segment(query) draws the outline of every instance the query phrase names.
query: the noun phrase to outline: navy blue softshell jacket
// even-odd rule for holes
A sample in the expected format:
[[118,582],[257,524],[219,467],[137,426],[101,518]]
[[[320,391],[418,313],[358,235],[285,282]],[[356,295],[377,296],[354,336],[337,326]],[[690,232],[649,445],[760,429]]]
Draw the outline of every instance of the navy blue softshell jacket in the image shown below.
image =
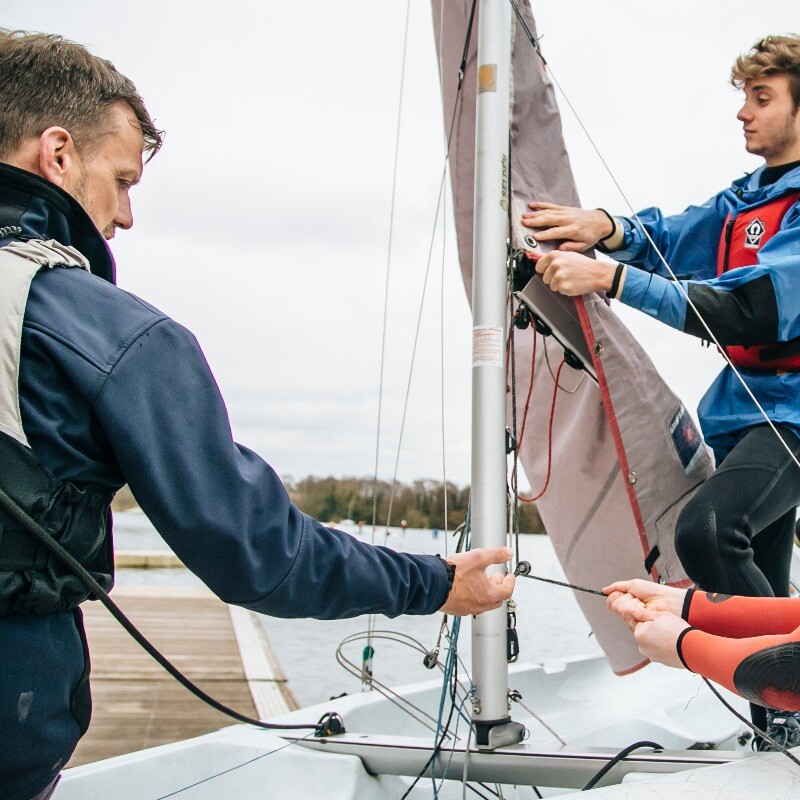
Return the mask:
[[[92,270],[58,268],[41,271],[33,280],[24,320],[19,385],[23,426],[34,453],[57,478],[100,491],[115,491],[127,482],[145,512],[180,559],[223,600],[266,614],[284,617],[340,618],[369,613],[389,615],[432,613],[443,604],[449,587],[444,563],[434,557],[408,555],[361,543],[345,533],[329,529],[299,511],[289,499],[276,473],[259,455],[233,441],[225,405],[197,341],[189,331],[147,303],[114,286],[114,264],[106,244],[81,207],[67,193],[29,173],[0,164],[0,246],[17,237],[53,238],[79,249],[90,261]],[[85,669],[79,615],[70,613],[0,619],[0,797],[4,800],[26,800],[45,787],[69,758],[82,732],[70,709],[71,696]]]

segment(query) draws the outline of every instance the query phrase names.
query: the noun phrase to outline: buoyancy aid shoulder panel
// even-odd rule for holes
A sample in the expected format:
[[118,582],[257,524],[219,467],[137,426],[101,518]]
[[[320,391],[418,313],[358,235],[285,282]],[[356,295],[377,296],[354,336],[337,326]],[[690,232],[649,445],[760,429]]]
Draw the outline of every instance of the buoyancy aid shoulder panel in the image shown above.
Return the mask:
[[[56,266],[87,267],[85,259],[76,251],[54,242],[29,241],[0,249],[0,408],[0,488],[54,537],[108,590],[113,584],[113,560],[110,530],[110,494],[100,494],[57,479],[40,462],[29,446],[22,427],[19,407],[18,384],[22,326],[31,280],[40,269]],[[75,607],[90,595],[81,581],[48,552],[39,546],[35,539],[7,514],[0,509],[0,616],[49,613],[68,610]]]
[[[800,200],[800,192],[792,192],[742,212],[734,217],[729,214],[723,227],[718,250],[717,275],[720,276],[729,270],[757,264],[759,250],[778,232],[786,213]],[[737,367],[775,371],[800,371],[800,342],[795,341],[783,343],[773,343],[743,347],[738,345],[724,347],[728,356]]]

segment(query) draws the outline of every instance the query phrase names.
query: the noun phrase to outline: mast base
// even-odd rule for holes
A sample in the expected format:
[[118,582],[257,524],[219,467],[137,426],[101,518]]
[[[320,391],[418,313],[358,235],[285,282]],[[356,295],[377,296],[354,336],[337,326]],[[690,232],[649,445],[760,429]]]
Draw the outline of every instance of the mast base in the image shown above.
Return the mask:
[[527,729],[521,723],[513,721],[508,717],[504,719],[484,721],[476,720],[474,724],[476,732],[476,743],[479,750],[494,750],[501,747],[517,744],[523,741]]

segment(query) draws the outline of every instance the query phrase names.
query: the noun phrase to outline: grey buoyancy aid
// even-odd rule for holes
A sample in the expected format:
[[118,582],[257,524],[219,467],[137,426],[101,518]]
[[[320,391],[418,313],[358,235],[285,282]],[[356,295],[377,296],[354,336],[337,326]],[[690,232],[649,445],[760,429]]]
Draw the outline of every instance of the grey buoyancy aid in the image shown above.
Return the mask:
[[[112,495],[97,493],[58,479],[42,465],[31,449],[23,430],[19,402],[19,371],[23,320],[32,278],[42,269],[57,267],[89,268],[86,259],[76,250],[53,241],[14,242],[0,250],[0,488],[86,568],[105,590],[113,586],[113,560],[109,509]],[[21,525],[0,508],[0,616],[52,613],[72,609],[89,597],[89,592],[78,577],[39,544]]]
[[[769,239],[779,231],[784,215],[800,200],[800,193],[794,191],[785,195],[775,198],[734,216],[729,214],[723,227],[718,250],[717,275],[720,276],[729,270],[758,264],[758,252]],[[753,369],[788,371],[800,371],[800,344],[796,339],[790,342],[743,346],[726,346],[725,350],[732,363],[738,367]]]

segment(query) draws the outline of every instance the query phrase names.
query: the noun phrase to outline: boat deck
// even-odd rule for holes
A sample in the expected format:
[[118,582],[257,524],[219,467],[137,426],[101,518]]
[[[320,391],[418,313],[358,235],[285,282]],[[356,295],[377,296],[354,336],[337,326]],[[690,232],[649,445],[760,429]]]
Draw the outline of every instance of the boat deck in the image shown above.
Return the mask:
[[[206,591],[125,586],[114,589],[113,598],[139,629],[164,655],[211,696],[242,713],[263,718],[298,708],[256,615],[241,608],[229,607]],[[169,676],[122,628],[98,602],[85,603],[83,607],[92,661],[93,720],[88,733],[81,741],[68,766],[75,766],[203,734],[235,723],[228,717],[205,705]]]

